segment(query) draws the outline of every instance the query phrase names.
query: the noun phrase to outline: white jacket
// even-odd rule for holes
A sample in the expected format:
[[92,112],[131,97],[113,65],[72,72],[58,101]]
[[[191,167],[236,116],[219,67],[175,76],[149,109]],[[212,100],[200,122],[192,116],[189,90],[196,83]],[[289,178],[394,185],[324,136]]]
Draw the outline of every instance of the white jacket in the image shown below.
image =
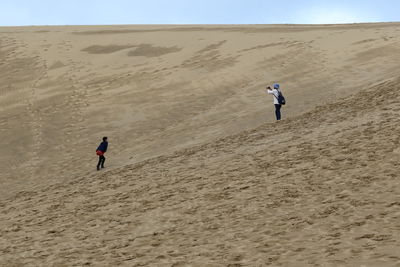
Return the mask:
[[280,91],[276,89],[271,89],[273,90],[267,89],[267,93],[270,94],[274,95],[273,96],[273,103],[275,104],[279,104],[278,97],[279,97],[279,93]]

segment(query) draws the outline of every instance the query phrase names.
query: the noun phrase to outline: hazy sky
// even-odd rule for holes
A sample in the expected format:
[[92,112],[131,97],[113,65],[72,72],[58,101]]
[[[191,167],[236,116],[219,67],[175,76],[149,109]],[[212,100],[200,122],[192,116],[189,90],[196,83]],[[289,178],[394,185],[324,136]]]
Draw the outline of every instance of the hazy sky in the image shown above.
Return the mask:
[[263,24],[286,23],[310,23],[314,24],[325,23],[379,22],[400,21],[400,0],[276,0],[272,1],[268,0],[0,0],[0,26],[21,25],[71,25],[94,24]]

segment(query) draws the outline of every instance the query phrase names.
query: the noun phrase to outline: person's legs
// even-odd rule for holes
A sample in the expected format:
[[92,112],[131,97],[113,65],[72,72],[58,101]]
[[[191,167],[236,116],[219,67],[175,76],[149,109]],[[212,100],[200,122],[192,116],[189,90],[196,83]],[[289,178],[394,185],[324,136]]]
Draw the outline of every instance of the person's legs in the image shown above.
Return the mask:
[[281,110],[280,112],[281,108],[281,105],[277,104],[275,104],[275,110],[276,118],[278,121],[281,120]]
[[102,163],[102,157],[104,157],[99,155],[99,160],[97,166],[97,170],[100,170],[100,167]]
[[104,164],[106,159],[103,154],[102,159],[101,168],[104,168]]

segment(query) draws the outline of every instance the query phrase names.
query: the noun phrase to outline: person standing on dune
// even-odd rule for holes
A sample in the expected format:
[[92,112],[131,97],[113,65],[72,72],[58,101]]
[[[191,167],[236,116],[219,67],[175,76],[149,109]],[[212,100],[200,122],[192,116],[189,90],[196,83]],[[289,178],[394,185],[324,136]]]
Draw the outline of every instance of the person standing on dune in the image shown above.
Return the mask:
[[101,168],[104,168],[105,159],[104,155],[107,150],[108,146],[108,139],[107,137],[103,137],[103,140],[98,147],[96,151],[96,153],[99,157],[98,166],[97,164],[97,168],[98,172]]
[[273,95],[273,101],[275,108],[275,113],[277,121],[280,121],[281,119],[281,108],[283,104],[284,106],[286,102],[280,90],[280,86],[279,84],[275,84],[273,85],[274,89],[270,89],[272,88],[269,86],[267,88],[267,93]]

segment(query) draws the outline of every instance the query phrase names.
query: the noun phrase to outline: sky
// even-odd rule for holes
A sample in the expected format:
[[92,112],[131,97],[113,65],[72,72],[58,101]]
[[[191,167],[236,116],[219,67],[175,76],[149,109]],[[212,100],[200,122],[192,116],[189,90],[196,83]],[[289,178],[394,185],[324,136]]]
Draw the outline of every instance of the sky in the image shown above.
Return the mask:
[[400,0],[291,0],[194,0],[0,0],[0,26],[45,25],[72,25],[139,24],[279,24],[283,23],[298,24],[322,24],[368,22],[389,22],[400,21]]

